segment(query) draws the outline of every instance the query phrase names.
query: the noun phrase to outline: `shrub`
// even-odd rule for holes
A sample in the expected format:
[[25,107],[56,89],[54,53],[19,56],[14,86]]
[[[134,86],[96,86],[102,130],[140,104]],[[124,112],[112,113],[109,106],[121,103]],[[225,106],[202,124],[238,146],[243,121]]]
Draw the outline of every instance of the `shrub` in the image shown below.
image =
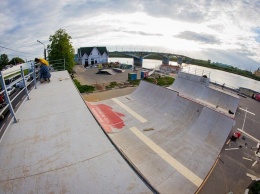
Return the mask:
[[81,93],[90,92],[92,92],[96,89],[92,86],[84,85],[81,85],[79,81],[75,79],[73,80],[76,86],[80,92]]
[[174,78],[168,76],[156,78],[149,77],[145,79],[146,81],[151,83],[155,83],[155,78],[157,81],[157,85],[164,86],[169,86],[174,82]]
[[129,80],[129,84],[136,86],[138,86],[141,80]]

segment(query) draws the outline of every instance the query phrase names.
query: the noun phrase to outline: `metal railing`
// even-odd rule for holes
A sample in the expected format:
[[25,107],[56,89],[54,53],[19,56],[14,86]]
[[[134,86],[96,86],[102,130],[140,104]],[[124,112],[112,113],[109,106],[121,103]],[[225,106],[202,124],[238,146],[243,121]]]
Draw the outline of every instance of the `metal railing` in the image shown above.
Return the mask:
[[204,70],[196,68],[190,67],[186,68],[184,68],[180,71],[188,73],[202,76],[205,75],[209,78],[210,78],[210,73],[212,72]]
[[[2,119],[4,118],[8,111],[9,110],[16,124],[18,121],[14,109],[12,102],[24,91],[28,101],[30,99],[28,90],[27,86],[28,87],[33,81],[35,90],[37,88],[36,83],[37,76],[36,75],[36,69],[35,64],[36,63],[32,62],[30,67],[20,66],[20,71],[19,69],[12,72],[12,75],[21,75],[19,76],[21,77],[16,80],[11,80],[11,81],[7,86],[5,82],[5,77],[7,77],[7,74],[6,76],[2,70],[0,73],[0,81],[2,88],[2,92],[1,90],[0,95],[4,95],[4,102],[1,102],[2,108],[0,111],[0,115]],[[18,86],[21,90],[11,99],[10,99],[9,95],[9,91],[11,96],[11,90],[18,84],[20,85]],[[24,70],[28,70],[28,74],[24,75]],[[28,82],[27,80],[32,80]]]
[[49,61],[50,67],[52,72],[53,71],[57,71],[68,70],[68,64],[66,62],[65,57],[64,59],[52,60]]
[[215,81],[210,81],[210,84],[216,86],[214,87],[220,88],[224,90],[224,89],[228,89],[230,92],[235,94],[239,92],[238,88],[236,88],[232,86],[225,83],[223,83]]

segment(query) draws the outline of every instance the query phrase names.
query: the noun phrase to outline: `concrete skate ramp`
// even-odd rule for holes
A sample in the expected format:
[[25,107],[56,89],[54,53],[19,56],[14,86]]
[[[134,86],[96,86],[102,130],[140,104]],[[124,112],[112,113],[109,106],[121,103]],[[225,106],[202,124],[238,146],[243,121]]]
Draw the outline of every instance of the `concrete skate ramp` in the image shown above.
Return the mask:
[[92,194],[115,193],[153,193],[122,157],[108,139],[86,106],[74,84],[72,79],[66,79],[70,76],[67,71],[60,71],[58,72],[52,72],[52,78],[51,83],[47,83],[37,84],[37,89],[33,89],[30,93],[30,100],[25,100],[16,113],[17,118],[20,118],[18,123],[11,122],[0,141],[0,194],[27,194],[31,193],[48,194],[52,193],[63,194],[84,194],[88,193]]
[[88,106],[103,128],[112,140],[127,157],[133,165],[151,184],[159,193],[194,193],[200,186],[212,167],[217,158],[234,123],[234,120],[220,113],[206,107],[200,104],[181,97],[175,91],[145,82],[141,82],[139,86],[133,93],[129,95],[98,102],[87,102]]
[[[229,114],[229,110],[235,113],[237,109],[239,101],[239,97],[228,93],[211,88],[207,86],[208,84],[209,79],[208,78],[204,78],[200,76],[180,72],[177,78],[174,82],[169,88],[170,88],[176,91],[181,95],[187,97],[205,104],[210,106],[228,115]],[[233,115],[229,115],[234,118],[234,113]]]

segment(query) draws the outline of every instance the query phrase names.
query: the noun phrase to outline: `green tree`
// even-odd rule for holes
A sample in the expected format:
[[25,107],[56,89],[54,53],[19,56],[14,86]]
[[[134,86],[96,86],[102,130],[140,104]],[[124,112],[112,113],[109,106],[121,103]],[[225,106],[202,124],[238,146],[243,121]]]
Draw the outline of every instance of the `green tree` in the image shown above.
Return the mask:
[[8,64],[9,60],[7,55],[6,54],[2,54],[0,57],[0,69],[2,69]]
[[14,58],[10,60],[8,64],[11,64],[16,65],[21,63],[25,63],[26,62],[22,59],[18,57],[14,57]]
[[66,32],[66,30],[62,29],[57,30],[54,35],[50,35],[49,40],[51,43],[52,44],[48,45],[47,46],[49,52],[48,59],[49,61],[56,60],[65,59],[66,63],[66,69],[70,72],[72,72],[73,67],[75,63],[74,60],[74,49],[70,41],[72,38]]

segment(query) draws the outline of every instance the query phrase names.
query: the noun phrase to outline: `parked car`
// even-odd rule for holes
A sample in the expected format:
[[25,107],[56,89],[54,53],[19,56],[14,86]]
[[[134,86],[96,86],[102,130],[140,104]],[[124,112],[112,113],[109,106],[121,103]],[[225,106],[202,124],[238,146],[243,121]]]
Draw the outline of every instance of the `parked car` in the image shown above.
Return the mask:
[[15,92],[15,87],[9,87],[7,90],[7,92],[9,96]]
[[0,96],[0,104],[4,102],[5,100],[4,93],[1,93]]
[[0,108],[1,108],[5,106],[5,98],[3,93],[1,94],[0,95]]
[[9,112],[9,108],[8,106],[7,108],[5,103],[2,103],[0,109],[1,107],[0,112],[0,120],[3,120],[8,112]]
[[[21,81],[17,82],[15,87],[17,88],[21,88],[20,89],[24,88],[24,84],[22,79]],[[31,78],[29,77],[25,77],[25,82],[29,82],[27,81]]]

